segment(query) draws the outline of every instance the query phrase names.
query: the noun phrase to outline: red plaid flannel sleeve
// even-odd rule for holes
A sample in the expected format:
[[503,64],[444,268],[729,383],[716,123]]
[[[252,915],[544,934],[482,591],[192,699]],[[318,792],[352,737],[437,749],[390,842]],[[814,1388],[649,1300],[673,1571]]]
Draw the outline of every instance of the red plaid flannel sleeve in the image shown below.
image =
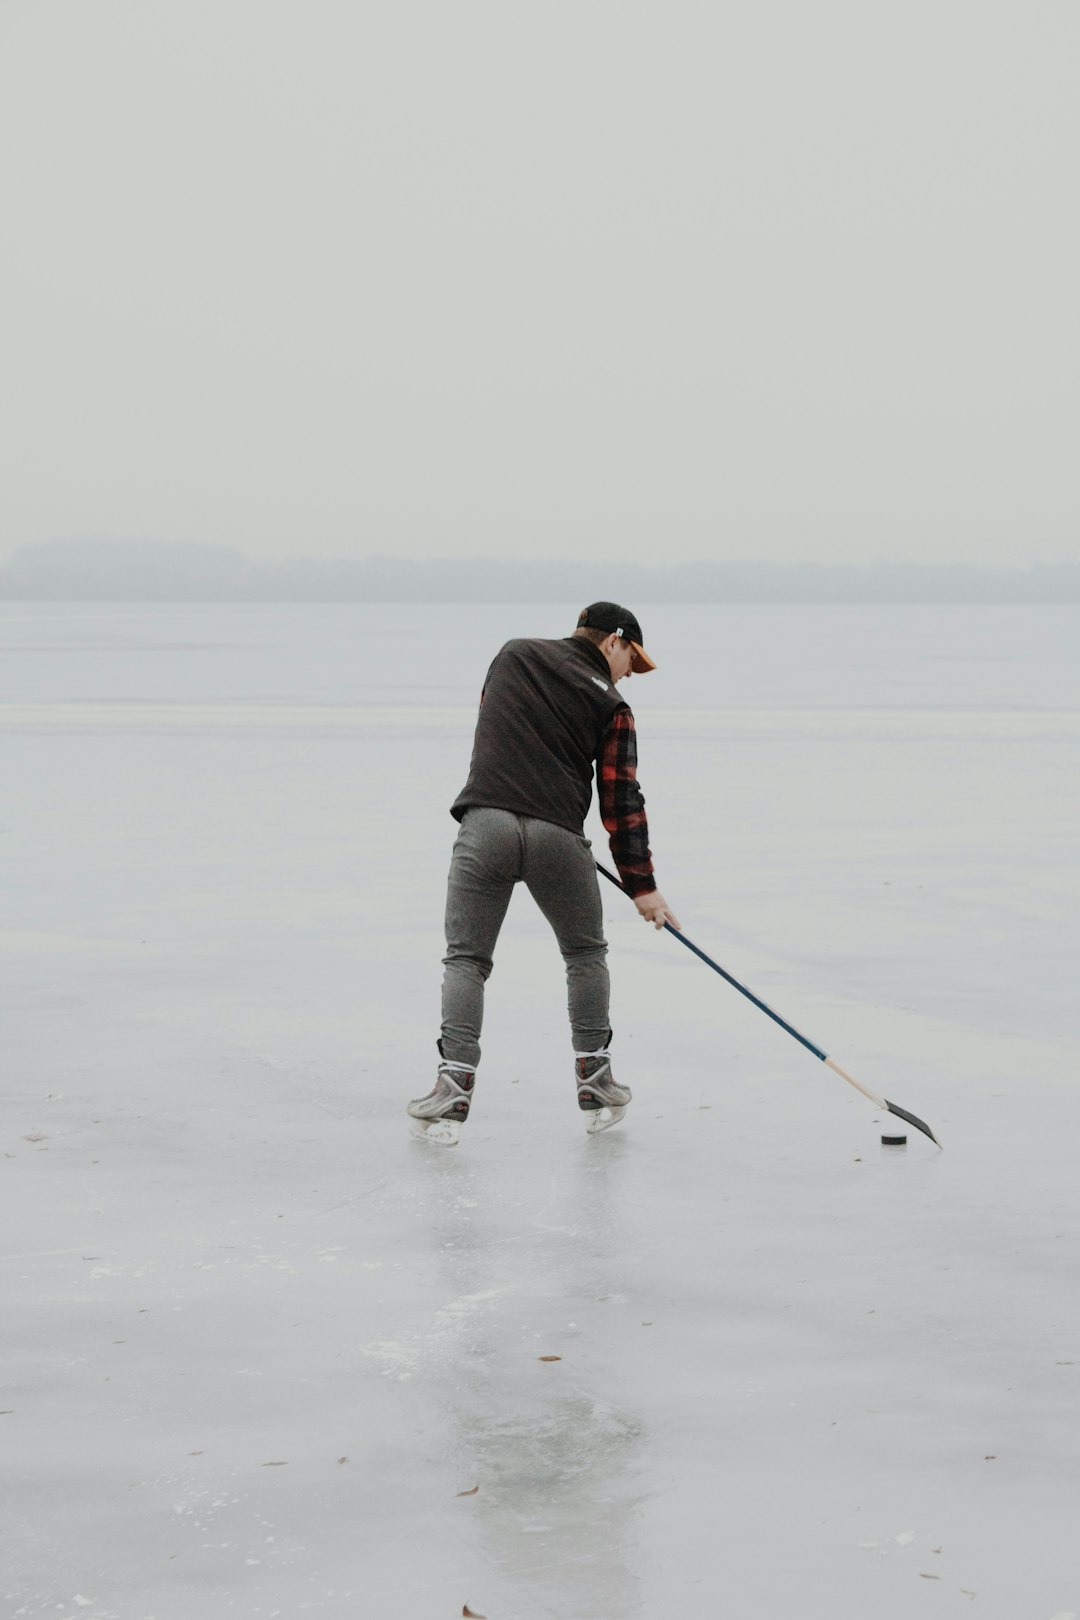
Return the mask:
[[631,711],[624,707],[615,711],[604,733],[597,758],[597,773],[600,815],[609,837],[611,853],[624,885],[633,897],[650,892],[657,888],[648,842],[648,829],[643,796],[636,777],[637,757],[635,724]]

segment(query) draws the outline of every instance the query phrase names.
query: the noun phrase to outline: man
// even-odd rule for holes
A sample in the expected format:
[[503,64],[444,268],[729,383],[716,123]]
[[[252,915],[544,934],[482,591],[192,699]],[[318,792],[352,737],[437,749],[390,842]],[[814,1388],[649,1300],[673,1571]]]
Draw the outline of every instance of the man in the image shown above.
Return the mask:
[[468,780],[450,811],[462,825],[453,850],[448,885],[439,1069],[433,1092],[408,1104],[408,1113],[429,1138],[452,1144],[469,1113],[479,1058],[485,982],[491,971],[493,952],[515,882],[524,881],[555,933],[566,967],[578,1103],[589,1115],[589,1131],[603,1130],[621,1120],[632,1093],[613,1078],[610,1059],[609,982],[600,895],[591,848],[582,831],[596,772],[601,815],[620,876],[643,918],[659,929],[667,922],[679,926],[654,879],[643,796],[636,780],[636,738],[632,711],[615,689],[619,681],[654,670],[636,617],[619,604],[598,601],[582,611],[574,635],[560,640],[512,639],[498,652],[485,679]]

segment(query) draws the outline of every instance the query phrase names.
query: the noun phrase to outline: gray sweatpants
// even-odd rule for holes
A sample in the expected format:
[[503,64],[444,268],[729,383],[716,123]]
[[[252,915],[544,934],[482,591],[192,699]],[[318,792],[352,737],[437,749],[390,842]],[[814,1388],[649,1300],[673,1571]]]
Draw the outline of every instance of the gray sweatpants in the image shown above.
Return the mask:
[[448,881],[440,1050],[444,1058],[475,1067],[479,1060],[485,982],[491,973],[493,953],[515,883],[523,880],[554,932],[566,966],[569,1015],[574,1049],[580,1053],[604,1049],[609,1044],[609,986],[601,902],[590,843],[584,836],[546,821],[492,808],[472,807],[465,812],[453,851]]

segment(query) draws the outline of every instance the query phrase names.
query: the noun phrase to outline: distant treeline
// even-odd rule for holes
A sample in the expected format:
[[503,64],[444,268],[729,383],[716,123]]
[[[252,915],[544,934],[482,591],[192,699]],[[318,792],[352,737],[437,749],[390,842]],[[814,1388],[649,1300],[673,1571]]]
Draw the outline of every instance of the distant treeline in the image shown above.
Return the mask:
[[609,559],[526,561],[475,558],[411,560],[375,555],[364,558],[313,558],[259,562],[228,546],[148,539],[56,539],[25,546],[0,568],[0,600],[103,600],[369,602],[485,602],[572,601],[607,598],[644,603],[1055,603],[1080,601],[1080,565],[1064,564],[1002,569],[949,565],[787,565],[750,562],[696,562],[650,567]]

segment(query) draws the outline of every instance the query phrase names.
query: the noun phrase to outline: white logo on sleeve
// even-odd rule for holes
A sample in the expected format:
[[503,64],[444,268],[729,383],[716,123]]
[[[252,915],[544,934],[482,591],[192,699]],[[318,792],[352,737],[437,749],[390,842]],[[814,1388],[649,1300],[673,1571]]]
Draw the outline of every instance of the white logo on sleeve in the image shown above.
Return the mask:
[[604,691],[608,690],[608,684],[601,678],[597,676],[593,676],[589,678],[599,687]]

